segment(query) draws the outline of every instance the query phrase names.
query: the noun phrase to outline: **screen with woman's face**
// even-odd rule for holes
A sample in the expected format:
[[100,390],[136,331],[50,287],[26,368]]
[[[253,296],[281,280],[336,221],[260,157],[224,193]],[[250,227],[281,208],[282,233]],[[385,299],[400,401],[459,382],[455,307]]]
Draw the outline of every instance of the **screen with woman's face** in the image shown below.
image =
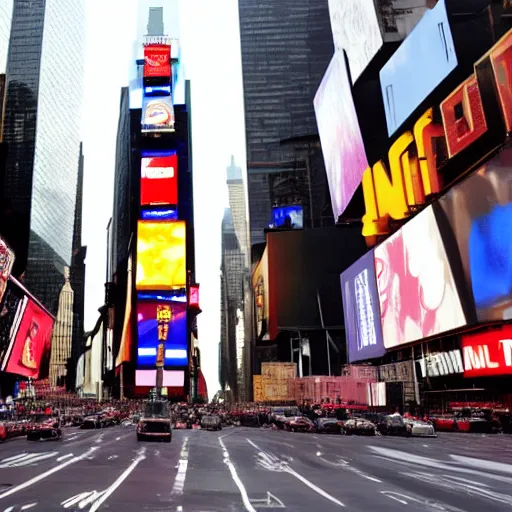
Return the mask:
[[432,207],[428,207],[399,231],[375,249],[375,266],[379,296],[384,344],[387,349],[435,335],[466,325],[466,320]]

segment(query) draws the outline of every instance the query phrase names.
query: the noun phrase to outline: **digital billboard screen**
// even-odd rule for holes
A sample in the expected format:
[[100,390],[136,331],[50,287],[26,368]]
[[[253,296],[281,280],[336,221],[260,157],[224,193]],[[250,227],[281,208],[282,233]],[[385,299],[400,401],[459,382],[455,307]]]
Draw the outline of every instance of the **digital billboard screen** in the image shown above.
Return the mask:
[[2,371],[36,379],[39,377],[43,356],[48,355],[50,348],[54,318],[30,298],[24,297],[22,306],[19,310],[20,314],[12,328],[11,333],[11,343],[3,362]]
[[141,161],[141,181],[140,185],[141,195],[140,200],[142,206],[171,205],[178,205],[178,186],[177,182],[178,162],[177,153],[174,151],[165,153],[143,153]]
[[188,365],[188,345],[187,304],[155,302],[138,302],[137,307],[138,340],[137,355],[137,363],[139,367],[155,367],[157,360],[158,345],[163,342],[165,356],[164,363],[165,367],[179,367]]
[[292,228],[299,229],[303,228],[303,207],[299,205],[290,206],[274,207],[272,213],[273,221],[273,225],[275,228],[288,227]]
[[380,306],[375,273],[374,256],[375,251],[371,250],[341,274],[341,286],[345,324],[345,331],[349,361],[351,363],[362,360],[382,357],[386,351],[384,347],[380,317]]
[[144,78],[159,77],[171,77],[171,46],[163,44],[152,44],[144,46]]
[[380,71],[380,78],[388,132],[390,136],[395,132],[427,97],[457,66],[458,62],[446,8],[445,0],[439,0],[434,8],[426,11],[422,19]]
[[336,52],[331,61],[314,98],[314,106],[329,187],[334,216],[336,220],[345,210],[361,182],[364,171],[368,168],[368,162],[352,94],[344,56],[341,52]]
[[162,97],[152,98],[144,97],[143,99],[141,125],[141,133],[157,133],[174,132],[175,118],[172,96],[164,96]]
[[7,287],[7,283],[11,273],[14,263],[15,258],[14,253],[2,239],[0,239],[0,303],[1,303],[5,292]]
[[481,322],[511,320],[512,316],[512,234],[512,148],[507,148],[490,160],[473,174],[451,189],[439,202],[446,217],[457,250],[453,251],[453,258],[457,258],[464,274],[468,292],[475,307],[477,320]]
[[178,213],[176,208],[150,208],[148,209],[143,209],[141,212],[141,220],[178,220]]
[[[183,387],[185,380],[185,373],[183,370],[179,371],[165,371],[164,369],[162,387]],[[155,387],[156,385],[157,370],[136,370],[135,375],[135,380],[136,386]]]
[[169,222],[165,221],[138,221],[137,256],[136,285],[137,290],[168,290],[176,288],[183,288],[187,285],[186,260],[186,227],[184,221]]
[[384,345],[387,349],[452,330],[463,326],[467,323],[432,206],[427,208],[403,226],[399,231],[375,248],[375,267],[379,297]]

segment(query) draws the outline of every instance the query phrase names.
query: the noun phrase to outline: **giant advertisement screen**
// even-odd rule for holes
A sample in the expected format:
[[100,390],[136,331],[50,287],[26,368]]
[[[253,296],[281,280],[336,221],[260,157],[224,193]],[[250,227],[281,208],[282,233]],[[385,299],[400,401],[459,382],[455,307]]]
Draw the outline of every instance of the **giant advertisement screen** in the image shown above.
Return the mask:
[[144,78],[155,77],[171,77],[171,46],[163,44],[153,44],[144,46]]
[[144,153],[141,160],[141,206],[172,205],[177,205],[178,201],[177,168],[178,162],[177,153],[174,151],[162,153]]
[[15,258],[14,253],[2,239],[0,239],[0,303],[1,303],[5,292],[7,287],[7,283],[13,267]]
[[467,322],[432,207],[428,207],[375,249],[375,265],[379,295],[384,345],[388,349],[464,326]]
[[332,206],[335,220],[343,213],[361,182],[363,174],[368,165],[365,149],[354,103],[345,60],[342,52],[337,52],[332,59],[319,87],[314,99],[314,106],[328,180]]
[[475,306],[477,319],[482,322],[512,320],[512,148],[508,148],[490,160],[472,175],[453,188],[439,202],[445,214],[458,251],[453,251],[453,257],[460,261],[472,302]]
[[445,0],[439,0],[434,8],[426,12],[421,20],[380,71],[381,88],[384,102],[388,133],[390,137],[427,97],[456,67],[458,62],[446,8]]
[[168,290],[176,288],[184,288],[187,282],[186,263],[186,227],[183,221],[170,222],[162,221],[138,221],[137,257],[136,286],[137,290]]
[[157,133],[174,132],[175,118],[172,96],[164,96],[153,98],[143,97],[141,128],[141,133]]
[[137,364],[141,367],[155,367],[157,360],[158,345],[163,342],[165,355],[164,366],[169,367],[179,367],[188,365],[187,304],[155,302],[138,302],[137,307],[138,337]]
[[39,377],[42,361],[44,356],[49,354],[54,318],[31,299],[25,296],[22,306],[19,311],[20,315],[15,319],[15,323],[11,331],[11,344],[3,362],[2,371],[36,379]]
[[382,357],[386,351],[383,343],[379,298],[376,281],[374,261],[374,251],[372,250],[361,258],[341,274],[341,286],[345,324],[345,331],[349,361],[351,363],[362,360]]

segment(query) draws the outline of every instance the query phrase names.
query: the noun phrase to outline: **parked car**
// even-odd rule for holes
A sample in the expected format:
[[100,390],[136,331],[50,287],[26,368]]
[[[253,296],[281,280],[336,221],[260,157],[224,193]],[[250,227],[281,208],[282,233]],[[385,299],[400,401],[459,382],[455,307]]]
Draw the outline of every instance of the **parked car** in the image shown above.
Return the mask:
[[412,431],[408,427],[404,421],[403,417],[399,414],[393,414],[385,416],[381,419],[377,425],[378,431],[383,435],[406,436],[410,436]]
[[285,427],[287,431],[294,432],[311,432],[315,430],[315,424],[308,418],[304,416],[293,416],[295,417],[288,418]]
[[170,443],[172,439],[171,423],[170,418],[156,417],[149,417],[151,418],[142,417],[137,426],[137,440],[140,441],[152,439],[157,440],[161,440]]
[[60,421],[59,419],[48,415],[39,415],[34,418],[27,428],[27,440],[31,441],[46,440],[50,439],[57,440],[62,440],[63,436]]
[[201,428],[208,430],[215,430],[219,431],[222,430],[222,426],[221,419],[218,415],[207,415],[202,417],[201,422]]
[[99,415],[91,415],[84,418],[83,422],[80,427],[82,429],[93,429],[102,428],[103,426],[101,419]]
[[404,418],[405,423],[410,432],[410,435],[414,437],[437,437],[433,424],[420,420],[409,418]]
[[376,428],[375,424],[364,418],[351,418],[345,422],[344,429],[346,435],[366,435],[373,436],[376,432]]
[[336,419],[337,418],[321,418],[316,421],[316,428],[317,432],[322,433],[326,433],[339,434],[344,433],[344,422]]

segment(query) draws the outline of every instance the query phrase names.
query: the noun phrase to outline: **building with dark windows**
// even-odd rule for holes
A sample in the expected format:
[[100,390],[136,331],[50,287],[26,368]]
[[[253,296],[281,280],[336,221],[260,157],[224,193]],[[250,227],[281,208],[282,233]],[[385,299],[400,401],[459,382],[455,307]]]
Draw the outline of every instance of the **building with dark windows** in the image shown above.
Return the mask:
[[[273,208],[295,204],[303,206],[306,226],[319,226],[324,216],[324,204],[312,209],[317,187],[326,187],[322,161],[313,157],[319,150],[316,122],[313,107],[313,98],[334,51],[327,0],[282,0],[278,2],[271,0],[239,0],[239,8],[246,125],[251,244],[265,242],[264,229],[269,225]],[[314,165],[320,165],[322,172],[316,172]]]
[[[84,64],[85,17],[84,0],[14,0],[7,66],[7,87],[4,126],[4,140],[8,148],[6,167],[2,189],[4,205],[0,232],[16,252],[14,275],[21,278],[31,291],[53,314],[57,314],[60,292],[65,282],[65,267],[71,266],[79,158]],[[63,58],[63,47],[67,57]]]

